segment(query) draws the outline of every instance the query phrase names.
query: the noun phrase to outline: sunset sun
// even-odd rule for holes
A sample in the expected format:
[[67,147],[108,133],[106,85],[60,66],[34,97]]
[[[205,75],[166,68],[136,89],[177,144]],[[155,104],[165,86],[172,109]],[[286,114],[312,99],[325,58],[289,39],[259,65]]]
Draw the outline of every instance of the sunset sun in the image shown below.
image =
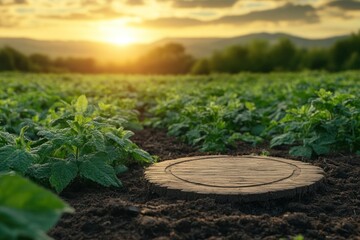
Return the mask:
[[119,45],[128,45],[136,42],[138,40],[133,36],[129,35],[126,33],[116,33],[112,34],[108,34],[110,35],[105,39],[107,42]]
[[118,45],[127,45],[135,43],[141,41],[141,37],[139,33],[133,29],[126,26],[120,23],[115,22],[111,23],[102,24],[99,26],[100,34],[100,38],[99,40],[110,43]]

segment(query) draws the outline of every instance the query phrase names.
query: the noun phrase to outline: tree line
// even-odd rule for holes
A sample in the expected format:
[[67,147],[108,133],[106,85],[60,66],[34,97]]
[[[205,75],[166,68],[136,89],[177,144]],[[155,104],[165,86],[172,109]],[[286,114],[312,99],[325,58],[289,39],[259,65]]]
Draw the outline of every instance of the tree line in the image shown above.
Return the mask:
[[214,72],[219,73],[236,73],[245,71],[252,72],[292,71],[311,70],[321,70],[334,71],[353,70],[360,69],[360,30],[358,34],[353,34],[349,37],[345,39],[337,41],[334,45],[329,48],[312,48],[308,49],[296,47],[289,39],[284,38],[278,40],[275,44],[271,45],[266,41],[260,40],[253,41],[246,45],[231,46],[219,51],[214,52],[211,57],[204,59],[197,60],[192,68],[191,72],[197,74],[205,74]]
[[185,52],[185,49],[182,45],[174,43],[170,43],[168,44],[151,50],[138,59],[132,62],[119,64],[113,63],[106,65],[99,65],[93,58],[77,58],[73,57],[52,59],[48,56],[43,54],[32,54],[27,56],[13,48],[6,46],[0,49],[0,71],[42,72],[53,72],[62,73],[66,72],[81,73],[131,73],[154,74],[180,74],[189,73],[195,61],[193,57]]
[[334,45],[328,48],[314,48],[308,49],[296,47],[288,38],[279,39],[275,44],[270,44],[266,41],[262,40],[255,40],[245,45],[238,45],[230,46],[222,50],[214,52],[210,57],[197,59],[186,53],[185,49],[182,45],[175,43],[171,43],[152,49],[141,57],[134,61],[120,64],[98,65],[95,59],[89,58],[73,58],[75,57],[50,59],[47,55],[41,54],[33,54],[28,56],[10,47],[6,47],[0,48],[0,71],[45,72],[101,73],[149,74],[198,74],[221,73],[258,72],[287,71],[317,70],[338,71],[360,69],[360,31],[345,39],[337,41]]

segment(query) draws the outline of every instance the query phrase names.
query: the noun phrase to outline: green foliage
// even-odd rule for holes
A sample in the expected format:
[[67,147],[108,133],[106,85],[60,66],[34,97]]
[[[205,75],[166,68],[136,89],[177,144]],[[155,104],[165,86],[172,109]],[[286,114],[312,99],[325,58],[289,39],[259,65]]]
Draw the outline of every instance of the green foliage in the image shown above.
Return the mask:
[[[152,120],[154,126],[167,127],[170,135],[174,135],[204,151],[224,152],[233,147],[236,142],[241,141],[257,144],[263,141],[270,141],[270,147],[276,147],[282,145],[289,145],[291,155],[309,158],[334,152],[350,152],[355,153],[360,147],[359,134],[359,110],[358,79],[353,74],[329,77],[331,75],[313,76],[299,75],[292,79],[296,75],[268,75],[265,83],[260,76],[246,75],[226,81],[220,78],[201,82],[193,82],[175,86],[176,90],[169,91],[164,98],[158,98],[157,106],[151,110],[156,117]],[[326,91],[324,87],[336,92]]]
[[[355,153],[359,151],[359,78],[356,72],[335,74],[315,73],[297,74],[272,74],[264,75],[246,74],[230,76],[225,75],[160,77],[113,76],[49,75],[29,75],[7,74],[0,75],[0,150],[4,157],[0,161],[0,169],[7,171],[16,171],[60,192],[74,181],[94,181],[105,186],[118,186],[122,184],[113,176],[123,172],[134,163],[143,164],[153,161],[150,155],[137,147],[131,140],[132,130],[141,127],[137,119],[140,110],[144,124],[166,128],[170,134],[203,151],[225,152],[244,141],[254,145],[269,141],[272,148],[287,145],[292,155],[309,158],[333,152],[350,152]],[[269,47],[260,42],[251,47],[261,46],[261,52],[269,52]],[[99,173],[88,174],[95,165],[100,169]],[[258,55],[249,55],[254,59],[258,59]]]
[[108,160],[108,157],[104,154],[95,154],[97,155],[85,156],[84,156],[79,167],[79,172],[82,177],[89,179],[102,185],[107,187],[112,186],[119,187],[123,185],[121,183],[116,176],[114,168],[104,163]]
[[[8,117],[13,121],[6,121],[3,126],[4,130],[0,132],[0,153],[3,157],[0,161],[0,171],[13,171],[29,177],[60,192],[75,180],[90,180],[105,186],[121,187],[121,181],[115,176],[127,170],[126,166],[133,163],[144,164],[152,162],[153,158],[146,152],[140,149],[129,138],[134,134],[123,127],[137,124],[128,124],[128,119],[135,119],[135,115],[130,111],[126,111],[118,107],[100,102],[98,106],[90,103],[83,94],[70,104],[63,101],[55,102],[56,98],[44,109],[44,105],[33,105],[35,114],[33,118],[29,119],[24,115],[17,115],[16,123],[28,119],[30,127],[26,126],[19,130],[13,127],[14,118]],[[17,95],[17,102],[13,101],[21,111],[30,104],[22,100],[29,100],[28,93]],[[48,113],[39,115],[38,109]],[[8,105],[3,108],[8,109]]]
[[[61,160],[54,163],[49,166],[47,164],[47,167],[51,167],[51,171],[49,179],[50,183],[54,188],[57,192],[60,192],[70,184],[75,178],[78,174],[79,168],[78,170],[78,165],[73,161],[61,161]],[[36,178],[39,175],[35,175]]]
[[360,100],[351,94],[334,94],[321,88],[317,93],[317,97],[307,104],[299,108],[290,109],[279,125],[284,133],[272,139],[271,144],[272,147],[285,144],[293,145],[302,144],[291,148],[290,153],[295,156],[300,156],[308,158],[319,155],[331,153],[329,151],[346,151],[353,152],[360,148]]
[[269,42],[256,40],[244,45],[237,45],[229,46],[223,49],[213,52],[210,58],[204,59],[198,59],[193,66],[191,73],[196,74],[219,73],[259,72],[265,72],[311,70],[324,70],[331,71],[356,70],[360,70],[360,32],[359,32],[337,42],[329,48],[303,49],[296,46],[288,38],[280,38],[273,44]]
[[304,240],[304,237],[302,235],[298,235],[294,237],[293,240]]
[[194,61],[193,57],[185,52],[185,48],[181,44],[173,43],[168,43],[166,45],[152,49],[144,55],[139,58],[132,68],[133,68],[134,72],[140,73],[151,74],[182,74],[189,73]]
[[30,148],[29,143],[25,137],[25,133],[26,127],[23,127],[20,133],[20,136],[16,138],[16,137],[6,132],[0,132],[1,140],[3,146],[0,149],[0,154],[2,157],[0,164],[0,172],[5,172],[13,170],[18,172],[24,175],[27,170],[36,160],[36,156],[30,152]]
[[[292,240],[304,240],[305,239],[302,235],[298,235],[293,237],[290,238]],[[289,239],[289,238],[280,238],[280,240],[284,240]]]
[[10,47],[5,47],[1,49],[0,50],[0,60],[1,64],[0,67],[0,71],[2,70],[9,71],[13,70],[28,71],[31,69],[31,64],[29,60],[26,56],[14,49]]
[[82,95],[77,100],[67,111],[51,122],[51,127],[41,128],[38,134],[41,137],[39,146],[33,148],[33,152],[39,156],[38,165],[34,167],[30,173],[33,178],[44,177],[37,174],[37,168],[43,168],[43,164],[52,169],[49,175],[49,183],[57,192],[61,192],[65,188],[77,177],[87,179],[95,182],[107,187],[111,186],[120,187],[121,183],[116,176],[116,169],[120,166],[131,163],[132,160],[143,164],[152,162],[152,157],[147,153],[141,150],[129,139],[132,135],[132,132],[114,126],[112,122],[99,116],[99,110],[95,106],[89,105],[86,97]]
[[63,212],[72,212],[73,210],[58,197],[46,190],[38,186],[26,179],[14,174],[0,174],[0,220],[0,239],[32,239],[37,240],[46,239],[50,239],[46,234],[47,231],[56,224]]

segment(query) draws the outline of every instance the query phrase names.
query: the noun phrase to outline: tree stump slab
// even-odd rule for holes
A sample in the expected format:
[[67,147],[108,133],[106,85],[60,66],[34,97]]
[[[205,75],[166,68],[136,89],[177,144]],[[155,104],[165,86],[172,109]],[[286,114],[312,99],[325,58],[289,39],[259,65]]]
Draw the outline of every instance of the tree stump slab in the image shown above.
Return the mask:
[[320,168],[304,162],[273,157],[255,156],[234,156],[215,155],[211,156],[202,156],[183,158],[156,163],[146,169],[145,176],[154,191],[162,195],[176,198],[187,199],[193,199],[201,197],[210,197],[223,202],[234,202],[265,201],[280,198],[297,196],[316,189],[324,176],[324,171]]

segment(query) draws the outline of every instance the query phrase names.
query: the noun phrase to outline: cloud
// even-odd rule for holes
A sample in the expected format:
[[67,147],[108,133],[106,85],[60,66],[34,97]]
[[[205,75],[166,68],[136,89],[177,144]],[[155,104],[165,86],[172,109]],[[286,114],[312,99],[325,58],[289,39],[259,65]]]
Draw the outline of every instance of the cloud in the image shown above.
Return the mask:
[[336,1],[332,1],[326,4],[325,3],[325,7],[334,7],[343,10],[355,11],[360,10],[360,1],[350,0],[334,0]]
[[107,6],[105,5],[110,4],[114,1],[112,0],[107,0],[103,1],[95,0],[81,0],[80,3],[81,6]]
[[324,4],[318,8],[322,15],[326,15],[332,18],[345,19],[352,19],[359,18],[360,8],[360,1],[350,0],[334,0],[336,1],[331,1]]
[[284,21],[289,22],[299,22],[314,23],[319,22],[319,17],[316,12],[315,8],[309,5],[301,5],[288,4],[274,9],[259,11],[254,11],[247,14],[241,15],[225,16],[211,22],[217,24],[234,24],[232,25],[244,24],[258,21],[273,22],[280,22]]
[[146,21],[135,25],[139,25],[147,27],[164,28],[171,28],[184,27],[188,27],[207,24],[206,23],[206,22],[191,18],[182,18],[171,17],[167,18],[160,18]]
[[309,5],[301,5],[287,4],[280,7],[268,10],[258,11],[254,11],[246,14],[238,15],[234,15],[224,16],[214,20],[208,21],[202,21],[197,19],[191,18],[179,18],[173,17],[163,18],[159,18],[151,20],[147,20],[140,23],[135,24],[136,26],[151,27],[175,28],[176,27],[191,27],[205,25],[217,25],[222,24],[233,25],[240,26],[238,25],[248,24],[256,22],[269,22],[273,23],[284,22],[293,22],[312,23],[316,23],[320,21],[319,17],[316,12],[315,8]]
[[239,0],[157,0],[160,2],[172,2],[172,6],[174,7],[183,8],[193,8],[197,7],[206,8],[224,8],[233,6]]
[[21,23],[21,19],[18,17],[14,15],[9,13],[6,9],[0,9],[0,28],[11,28],[19,26]]
[[89,20],[96,19],[95,17],[90,15],[87,13],[69,13],[71,14],[61,15],[41,15],[38,17],[51,19],[64,20]]
[[17,5],[26,4],[28,3],[27,0],[7,0],[9,1],[5,0],[0,0],[0,6],[7,5],[7,6],[10,5]]
[[53,15],[43,15],[39,17],[52,19],[67,20],[93,20],[108,19],[112,19],[119,18],[124,16],[124,14],[117,11],[111,7],[109,6],[104,6],[106,7],[101,7],[87,10],[86,12],[78,12],[70,13],[63,15],[57,15],[59,14]]
[[123,16],[123,15],[124,14],[120,13],[113,8],[108,6],[104,6],[104,7],[97,8],[89,11],[89,12],[91,15],[95,14],[95,16],[105,18],[115,18]]
[[144,1],[142,0],[128,0],[125,2],[129,5],[143,5],[144,3]]

